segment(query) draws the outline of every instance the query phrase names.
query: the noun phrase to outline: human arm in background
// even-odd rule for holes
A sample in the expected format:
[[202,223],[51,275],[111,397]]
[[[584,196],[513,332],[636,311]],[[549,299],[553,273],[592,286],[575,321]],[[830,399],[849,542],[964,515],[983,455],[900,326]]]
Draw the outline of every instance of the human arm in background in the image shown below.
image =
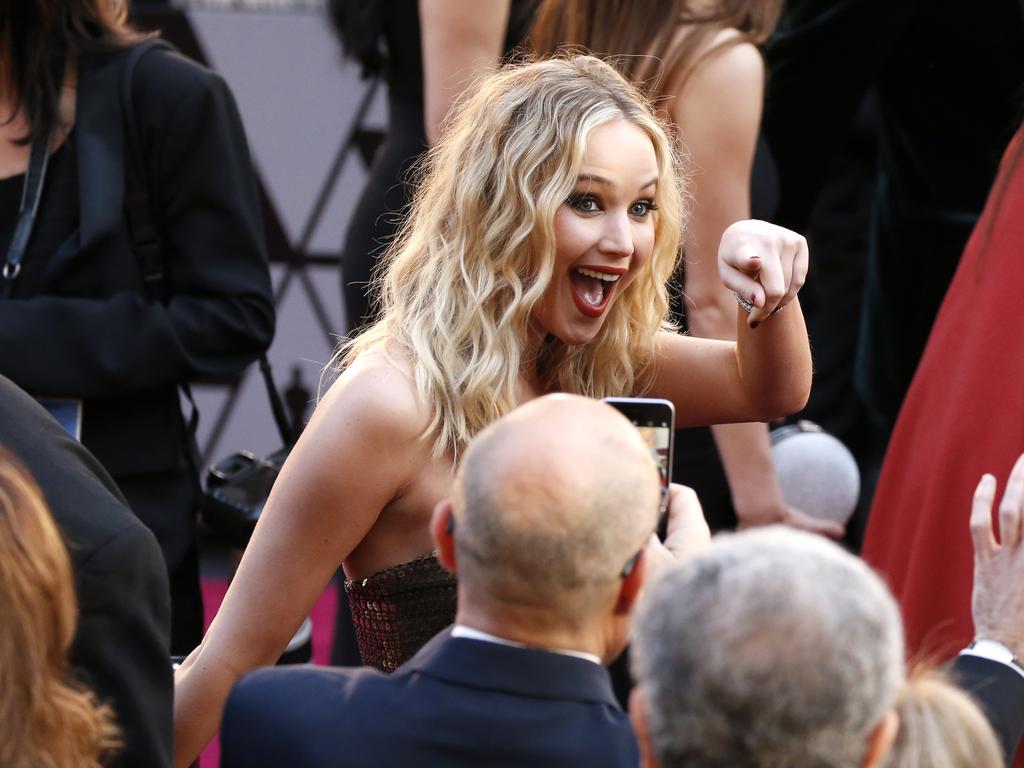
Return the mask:
[[274,315],[255,177],[239,113],[222,78],[178,56],[159,51],[143,57],[136,70],[133,91],[147,174],[155,188],[153,209],[161,235],[170,299],[166,305],[147,301],[142,291],[136,256],[122,247],[115,253],[101,250],[120,246],[114,236],[79,258],[95,259],[89,287],[64,296],[59,285],[48,294],[0,302],[0,371],[30,392],[88,398],[117,396],[167,386],[194,377],[221,375],[238,371],[268,346],[273,335]]
[[970,527],[975,556],[972,613],[975,629],[975,643],[956,658],[954,668],[962,685],[974,694],[981,703],[1000,740],[1009,765],[1024,732],[1024,672],[1018,664],[1024,655],[1024,509],[1024,454],[1016,460],[998,509],[999,537],[998,543],[993,530],[992,511],[996,490],[996,479],[988,473],[982,477],[975,491],[970,518]]
[[506,34],[511,0],[419,0],[419,12],[423,66],[424,120],[425,134],[430,145],[436,144],[442,123],[451,106],[470,83],[487,70],[495,68],[499,63]]
[[[750,217],[751,176],[760,123],[765,68],[759,51],[749,43],[735,43],[708,56],[699,62],[671,103],[671,111],[693,171],[690,181],[692,204],[685,245],[685,295],[689,332],[696,337],[735,340],[739,308],[734,295],[720,282],[715,251],[723,232],[730,224]],[[741,526],[780,522],[835,537],[842,536],[842,527],[828,521],[819,521],[785,504],[775,472],[767,428],[762,422],[711,425],[711,429],[729,485],[733,505]],[[721,45],[738,34],[734,29],[722,32],[710,45]]]

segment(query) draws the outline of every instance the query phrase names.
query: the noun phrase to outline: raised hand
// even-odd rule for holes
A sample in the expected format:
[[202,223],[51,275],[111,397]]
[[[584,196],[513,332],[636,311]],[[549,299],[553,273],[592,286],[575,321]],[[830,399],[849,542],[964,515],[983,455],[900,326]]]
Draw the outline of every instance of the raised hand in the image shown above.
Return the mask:
[[752,306],[747,324],[754,329],[766,318],[785,307],[797,295],[806,278],[809,260],[807,243],[804,237],[787,229],[760,220],[747,220],[733,223],[723,233],[718,252],[719,274],[724,285]]
[[711,535],[700,501],[692,488],[674,483],[670,487],[666,540],[661,543],[656,534],[652,534],[647,548],[648,566],[648,579],[651,581],[678,562],[686,560],[701,553],[710,545]]
[[1016,460],[998,509],[999,539],[997,543],[992,523],[992,507],[995,499],[996,481],[991,474],[984,474],[975,490],[970,519],[970,528],[975,554],[974,581],[972,597],[972,612],[977,640],[995,640],[1006,646],[1019,658],[1024,657],[1024,546],[1022,542],[1022,516],[1024,512],[1024,454]]

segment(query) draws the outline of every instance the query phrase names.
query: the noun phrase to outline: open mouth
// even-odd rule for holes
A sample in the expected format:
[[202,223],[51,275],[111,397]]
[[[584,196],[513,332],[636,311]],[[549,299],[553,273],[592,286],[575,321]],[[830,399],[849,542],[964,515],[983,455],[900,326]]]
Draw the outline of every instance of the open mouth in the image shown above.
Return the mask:
[[573,297],[578,309],[584,314],[590,317],[599,317],[603,313],[609,302],[618,281],[626,270],[607,267],[578,267],[570,270],[570,280]]

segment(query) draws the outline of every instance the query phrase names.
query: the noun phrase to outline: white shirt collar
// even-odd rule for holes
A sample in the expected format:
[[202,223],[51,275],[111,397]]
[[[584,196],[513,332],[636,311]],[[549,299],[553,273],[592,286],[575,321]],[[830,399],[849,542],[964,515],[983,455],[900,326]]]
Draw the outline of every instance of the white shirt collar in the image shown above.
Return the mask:
[[601,659],[596,655],[569,649],[541,649],[497,636],[460,624],[455,624],[451,632],[451,637],[475,640],[519,648],[529,648],[535,650],[542,650],[562,655],[570,656],[586,660],[603,667]]

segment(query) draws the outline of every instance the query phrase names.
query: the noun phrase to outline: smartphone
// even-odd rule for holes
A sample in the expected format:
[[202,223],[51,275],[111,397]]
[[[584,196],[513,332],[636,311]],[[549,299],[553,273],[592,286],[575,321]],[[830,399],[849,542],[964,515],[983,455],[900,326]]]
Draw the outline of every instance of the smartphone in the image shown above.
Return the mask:
[[661,510],[662,516],[667,511],[673,461],[674,435],[674,408],[671,402],[663,399],[643,398],[617,398],[609,397],[602,400],[621,412],[637,427],[649,446],[659,471],[662,483]]

